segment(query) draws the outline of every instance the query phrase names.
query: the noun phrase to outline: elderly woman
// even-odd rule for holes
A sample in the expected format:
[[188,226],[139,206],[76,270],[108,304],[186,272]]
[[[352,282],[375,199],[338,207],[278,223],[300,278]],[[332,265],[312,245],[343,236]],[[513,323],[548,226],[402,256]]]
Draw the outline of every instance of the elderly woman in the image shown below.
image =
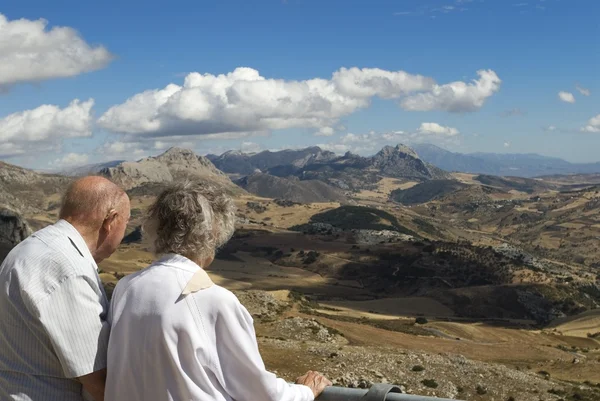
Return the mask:
[[108,370],[106,400],[115,401],[204,400],[311,401],[331,382],[318,373],[310,372],[299,378],[295,384],[289,384],[266,370],[258,349],[251,316],[231,292],[213,283],[205,271],[214,259],[216,250],[227,242],[234,232],[235,208],[231,199],[218,189],[207,184],[188,182],[174,185],[165,190],[150,208],[145,230],[154,246],[154,252],[163,256],[146,269],[123,278],[115,288],[109,314],[111,329],[108,351]]

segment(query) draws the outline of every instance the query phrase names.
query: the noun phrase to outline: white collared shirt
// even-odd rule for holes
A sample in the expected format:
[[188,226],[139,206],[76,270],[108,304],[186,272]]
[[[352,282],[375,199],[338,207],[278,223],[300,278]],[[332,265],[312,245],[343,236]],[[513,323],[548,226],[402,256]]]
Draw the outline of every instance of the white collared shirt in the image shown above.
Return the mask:
[[75,378],[106,368],[106,353],[108,344],[109,326],[106,320],[108,302],[97,272],[97,266],[84,240],[76,229],[66,221],[62,220],[35,233],[15,247],[0,266],[0,401],[24,400],[49,401],[82,401],[82,386]]
[[266,370],[259,352],[251,316],[231,292],[217,285],[212,285],[186,295],[181,294],[200,267],[183,256],[170,254],[143,270],[122,279],[115,288],[110,309],[111,334],[109,342],[106,401],[172,401],[187,400],[210,401],[214,400],[261,401],[312,401],[314,397],[310,388],[302,385],[291,385]]

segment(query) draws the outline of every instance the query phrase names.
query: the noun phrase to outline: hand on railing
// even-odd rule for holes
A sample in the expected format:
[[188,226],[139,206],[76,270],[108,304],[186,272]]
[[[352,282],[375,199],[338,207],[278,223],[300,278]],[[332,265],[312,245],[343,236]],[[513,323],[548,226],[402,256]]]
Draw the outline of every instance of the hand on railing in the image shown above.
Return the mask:
[[324,376],[317,372],[312,371],[308,371],[306,374],[296,379],[296,384],[305,385],[311,389],[313,393],[316,399],[323,391],[327,387],[332,385],[332,382]]

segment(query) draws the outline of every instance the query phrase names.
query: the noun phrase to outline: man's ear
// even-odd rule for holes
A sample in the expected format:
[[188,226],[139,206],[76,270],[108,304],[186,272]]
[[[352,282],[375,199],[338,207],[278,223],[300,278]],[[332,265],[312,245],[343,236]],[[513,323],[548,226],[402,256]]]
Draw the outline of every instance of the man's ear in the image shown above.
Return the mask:
[[106,232],[110,232],[113,226],[113,222],[117,219],[118,213],[115,209],[111,209],[108,213],[103,222],[102,227]]

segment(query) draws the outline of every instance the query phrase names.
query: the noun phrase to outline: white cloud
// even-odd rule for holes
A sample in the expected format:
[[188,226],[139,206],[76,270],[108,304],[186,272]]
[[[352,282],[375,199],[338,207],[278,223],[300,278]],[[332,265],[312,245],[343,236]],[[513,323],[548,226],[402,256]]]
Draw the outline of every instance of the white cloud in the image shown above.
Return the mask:
[[557,129],[557,127],[553,125],[552,125],[545,127],[545,130],[548,131],[556,131]]
[[211,134],[282,129],[300,127],[311,127],[318,128],[330,126],[341,117],[368,106],[371,97],[394,98],[406,93],[429,88],[433,81],[421,76],[408,74],[402,71],[392,72],[376,69],[341,69],[333,75],[332,80],[314,79],[303,81],[288,81],[263,78],[256,70],[249,68],[238,68],[231,73],[216,76],[209,74],[190,73],[182,86],[171,84],[161,90],[151,90],[135,95],[123,104],[111,108],[98,120],[101,125],[112,131],[127,134],[143,134],[155,136]]
[[62,109],[54,105],[43,105],[31,110],[27,110],[11,114],[0,119],[0,141],[1,145],[0,154],[4,156],[12,156],[24,153],[26,149],[28,153],[57,148],[64,138],[87,137],[92,136],[92,128],[93,120],[92,115],[93,99],[82,102],[77,99],[71,102],[68,106]]
[[325,150],[329,150],[336,153],[344,153],[350,151],[350,152],[360,154],[371,153],[377,150],[378,143],[381,139],[381,135],[371,130],[369,133],[363,134],[358,134],[348,133],[343,135],[333,142],[316,145]]
[[[190,136],[213,135],[217,138],[227,135],[252,133],[291,128],[314,128],[321,137],[333,134],[333,127],[343,117],[369,106],[372,98],[400,99],[403,107],[410,110],[439,109],[450,111],[473,111],[482,106],[486,98],[498,89],[500,81],[493,71],[479,71],[481,79],[470,84],[459,82],[439,86],[430,78],[401,71],[388,71],[375,68],[342,68],[334,73],[330,80],[317,78],[301,81],[289,81],[262,77],[257,70],[249,68],[237,68],[231,73],[219,75],[189,73],[182,86],[171,84],[162,89],[150,90],[134,95],[122,104],[111,107],[98,121],[100,125],[111,131],[131,137],[156,139],[174,136]],[[433,97],[432,105],[418,107],[416,96]]]
[[89,156],[85,154],[72,153],[68,153],[63,157],[55,160],[53,165],[61,167],[71,167],[84,165],[89,161]]
[[499,90],[502,81],[493,70],[480,70],[476,73],[480,76],[478,80],[474,80],[469,84],[459,81],[443,85],[435,85],[431,91],[408,96],[401,101],[401,105],[405,110],[414,111],[420,111],[441,110],[451,112],[470,112],[475,111],[482,107],[487,99]]
[[93,98],[81,103],[78,99],[71,101],[68,107],[61,109],[57,106],[53,105],[44,105],[40,106],[35,109],[23,111],[12,114],[0,119],[0,141],[40,141],[52,138],[82,137],[91,136],[91,130],[92,120],[91,109],[94,103]]
[[599,114],[594,117],[593,117],[588,121],[587,125],[581,128],[581,131],[586,132],[596,133],[600,133],[600,114]]
[[430,89],[434,86],[435,82],[432,78],[425,77],[421,75],[414,75],[401,71],[389,71],[376,68],[365,68],[361,69],[354,67],[352,68],[342,68],[334,73],[331,81],[334,85],[334,89],[339,93],[352,99],[367,99],[376,96],[385,99],[393,99],[409,93]]
[[569,92],[561,91],[558,94],[559,99],[564,102],[571,103],[571,104],[576,102],[575,98],[573,94]]
[[511,143],[509,141],[505,141],[503,145],[505,148],[509,148],[511,147]]
[[243,142],[240,147],[240,150],[245,153],[255,153],[261,151],[261,147],[259,144],[251,142]]
[[[338,154],[343,153],[347,153],[345,152],[351,151],[351,147],[347,145],[338,143],[323,143],[321,144],[317,144],[317,146],[324,150],[327,150]],[[353,153],[360,153],[360,149],[355,149]]]
[[318,144],[321,148],[338,153],[350,152],[365,155],[372,154],[379,150],[385,145],[391,144],[395,145],[399,143],[410,144],[427,142],[447,145],[456,144],[461,135],[456,128],[442,126],[436,123],[422,123],[419,128],[413,131],[395,131],[380,133],[373,131],[363,134],[348,133],[337,137],[329,143]]
[[450,136],[448,137],[459,135],[459,131],[455,128],[440,125],[436,123],[422,123],[420,127],[417,129],[417,133],[427,135]]
[[102,46],[89,46],[74,29],[67,27],[54,27],[50,30],[46,30],[48,22],[42,19],[34,21],[23,19],[9,21],[4,15],[0,14],[0,87],[25,82],[35,82],[55,78],[70,77],[105,67],[114,57]]
[[163,143],[159,141],[155,142],[152,147],[144,148],[140,147],[140,144],[136,143],[132,143],[119,141],[112,142],[108,142],[103,145],[98,149],[99,153],[111,158],[118,156],[120,157],[133,155],[135,157],[149,154],[151,149],[160,150],[166,149],[168,146],[163,147]]
[[408,133],[404,131],[391,131],[393,132],[388,132],[381,134],[381,138],[386,141],[391,142],[400,140],[400,139],[405,137]]
[[322,127],[313,135],[318,136],[332,136],[335,132],[335,130],[333,128],[329,127]]
[[25,147],[15,144],[16,143],[4,142],[5,143],[0,142],[0,157],[10,157],[25,154]]
[[589,96],[591,95],[591,91],[589,89],[582,87],[578,85],[576,85],[576,90],[580,92],[580,94],[584,95],[585,96]]

